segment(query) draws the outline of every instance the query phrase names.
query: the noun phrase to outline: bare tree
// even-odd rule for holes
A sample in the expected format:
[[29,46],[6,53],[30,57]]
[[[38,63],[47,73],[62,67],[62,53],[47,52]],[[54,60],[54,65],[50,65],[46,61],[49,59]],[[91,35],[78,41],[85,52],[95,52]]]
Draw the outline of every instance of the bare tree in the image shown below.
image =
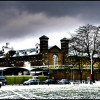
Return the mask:
[[[91,64],[91,58],[93,58],[95,56],[100,56],[99,54],[100,52],[100,27],[95,26],[91,25],[87,24],[89,25],[83,26],[78,28],[76,32],[77,33],[76,35],[72,35],[72,38],[70,42],[70,48],[74,51],[78,53],[75,55],[82,56],[87,56],[88,58],[89,64]],[[92,81],[94,82],[94,75],[93,66],[95,62],[96,61],[93,61],[92,66],[92,70],[93,74],[91,76]]]
[[[70,63],[69,64],[71,64],[73,66],[73,72],[74,72],[74,67],[77,67],[78,66],[79,67],[79,73],[80,73],[80,81],[82,83],[82,67],[83,67],[82,64],[83,64],[83,61],[84,59],[81,57],[83,55],[79,56],[80,54],[75,50],[72,47],[69,48],[69,51],[72,51],[70,52],[71,53],[71,56],[69,56],[69,57],[71,60],[69,61]],[[74,73],[73,74],[74,74]],[[75,75],[74,75],[75,76]]]

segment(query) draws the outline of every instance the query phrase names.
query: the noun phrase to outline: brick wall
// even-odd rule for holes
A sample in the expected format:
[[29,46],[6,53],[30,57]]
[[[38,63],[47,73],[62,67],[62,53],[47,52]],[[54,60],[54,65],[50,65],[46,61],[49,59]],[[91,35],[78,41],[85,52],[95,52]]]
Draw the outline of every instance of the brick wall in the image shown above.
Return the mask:
[[[72,79],[73,80],[73,75],[74,75],[75,80],[80,80],[80,72],[79,69],[75,69],[73,70],[73,69],[72,70],[71,69],[49,69],[49,71],[51,73],[50,78],[54,77],[55,79],[60,80],[60,79],[66,78],[67,79],[71,80]],[[82,69],[82,80],[87,80],[87,77],[90,77],[91,76],[91,69]],[[100,69],[94,69],[94,78],[95,80],[100,80]],[[73,73],[74,73],[74,74]]]

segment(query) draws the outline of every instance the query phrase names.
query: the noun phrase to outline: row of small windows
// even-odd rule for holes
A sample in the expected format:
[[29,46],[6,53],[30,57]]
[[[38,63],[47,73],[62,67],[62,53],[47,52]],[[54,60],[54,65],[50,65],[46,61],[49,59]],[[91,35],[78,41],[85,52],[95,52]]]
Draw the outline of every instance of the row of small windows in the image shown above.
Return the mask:
[[26,57],[22,57],[18,58],[14,58],[2,59],[1,61],[11,60],[15,61],[13,60],[22,60],[25,59],[23,60],[27,59],[29,60],[36,59],[41,59],[38,57],[30,57],[24,58]]
[[[13,60],[15,61],[10,61],[10,63],[14,63],[14,62],[18,63],[21,62],[25,62],[25,60],[21,61],[19,61]],[[42,60],[31,60],[33,61],[28,61],[31,62],[42,62]],[[4,63],[8,63],[6,62],[1,62],[0,64]]]

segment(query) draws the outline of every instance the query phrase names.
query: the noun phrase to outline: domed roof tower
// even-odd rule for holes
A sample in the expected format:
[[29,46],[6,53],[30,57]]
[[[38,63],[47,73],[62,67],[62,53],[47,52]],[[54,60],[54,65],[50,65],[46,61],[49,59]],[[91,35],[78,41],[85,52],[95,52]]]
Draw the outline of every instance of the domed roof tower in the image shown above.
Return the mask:
[[61,42],[61,48],[62,52],[64,52],[68,54],[69,44],[69,39],[68,39],[64,37],[64,38],[60,40]]
[[44,35],[39,38],[40,40],[40,52],[48,52],[48,39],[50,39],[46,36]]

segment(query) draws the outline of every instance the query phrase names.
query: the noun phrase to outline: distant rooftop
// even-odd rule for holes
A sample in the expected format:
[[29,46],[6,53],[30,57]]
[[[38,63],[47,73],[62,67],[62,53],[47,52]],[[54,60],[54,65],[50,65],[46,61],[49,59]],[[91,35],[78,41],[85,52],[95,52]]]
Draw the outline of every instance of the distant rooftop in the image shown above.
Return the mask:
[[[13,57],[19,56],[32,55],[37,55],[39,53],[36,53],[36,49],[35,48],[31,48],[29,49],[17,50],[8,50],[11,51],[16,51],[16,54],[13,55]],[[0,54],[0,58],[4,58],[6,56],[4,54]]]

